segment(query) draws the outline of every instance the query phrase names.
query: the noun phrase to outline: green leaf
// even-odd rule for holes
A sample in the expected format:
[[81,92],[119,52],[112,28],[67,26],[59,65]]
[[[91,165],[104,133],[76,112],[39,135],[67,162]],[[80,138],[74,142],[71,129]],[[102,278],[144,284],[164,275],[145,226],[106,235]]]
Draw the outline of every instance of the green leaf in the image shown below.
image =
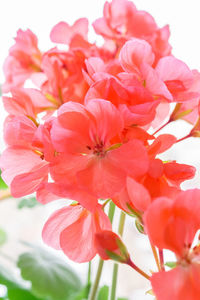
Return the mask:
[[9,188],[8,187],[4,181],[3,180],[1,176],[1,172],[2,173],[0,169],[0,190],[5,189]]
[[97,300],[108,300],[109,292],[109,287],[106,285],[104,285],[104,286],[100,288],[97,298]]
[[170,268],[175,268],[177,266],[176,262],[170,261],[168,262],[167,262],[164,264]]
[[33,295],[29,289],[27,289],[23,282],[20,282],[19,279],[15,278],[15,276],[1,265],[0,268],[0,284],[2,284],[6,286],[7,288],[7,293],[9,300],[43,300],[39,298],[38,298]]
[[18,209],[27,208],[32,208],[38,205],[39,205],[41,204],[37,201],[35,197],[31,197],[29,198],[25,198],[21,199],[19,203],[18,204]]
[[30,291],[21,289],[10,289],[12,290],[8,290],[8,294],[9,300],[43,300],[40,298],[36,298]]
[[7,239],[7,235],[5,231],[4,230],[0,228],[0,246],[1,246],[6,243]]
[[80,292],[73,295],[68,299],[66,300],[84,300],[88,299],[89,294],[91,286],[91,284],[87,284]]
[[41,248],[37,247],[32,252],[28,252],[21,255],[18,260],[18,267],[20,268],[23,279],[31,281],[32,285],[32,290],[35,295],[40,297],[44,297],[53,300],[68,300],[70,295],[78,292],[81,288],[81,283],[79,278],[70,267],[66,264],[64,260]]
[[128,298],[117,298],[117,300],[128,300]]

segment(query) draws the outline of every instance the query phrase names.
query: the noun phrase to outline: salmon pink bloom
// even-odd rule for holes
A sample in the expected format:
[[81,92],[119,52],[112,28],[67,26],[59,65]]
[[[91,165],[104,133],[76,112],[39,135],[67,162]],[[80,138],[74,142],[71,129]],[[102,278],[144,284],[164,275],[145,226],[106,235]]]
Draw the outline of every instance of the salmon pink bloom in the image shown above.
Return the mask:
[[166,134],[158,136],[150,146],[148,146],[149,164],[149,168],[144,177],[140,181],[148,190],[152,198],[163,196],[172,197],[176,196],[180,191],[180,184],[184,181],[190,179],[194,177],[196,171],[194,167],[189,165],[184,164],[180,164],[174,161],[164,162],[155,157],[159,154],[164,152],[170,148],[175,144],[176,138],[172,135]]
[[33,89],[16,88],[11,90],[12,97],[8,97],[6,96],[2,97],[3,102],[5,109],[9,114],[17,116],[27,116],[34,120],[37,118],[37,114],[44,111],[48,114],[50,112],[51,113],[54,107],[51,102],[47,100],[43,94],[38,90],[34,89]]
[[51,37],[52,42],[64,44],[70,44],[71,41],[74,36],[79,35],[85,39],[86,40],[87,40],[88,28],[88,20],[85,18],[80,18],[82,19],[78,19],[72,26],[69,25],[65,22],[60,22],[56,25],[53,28],[50,34],[50,39]]
[[78,184],[91,190],[97,197],[104,198],[110,197],[121,190],[124,187],[127,175],[130,174],[135,177],[143,175],[146,171],[148,167],[148,161],[146,149],[140,140],[133,139],[123,144],[120,139],[124,126],[123,120],[119,112],[114,105],[107,101],[99,99],[88,101],[90,102],[85,106],[77,103],[69,102],[61,106],[58,112],[58,120],[54,121],[51,133],[53,143],[56,150],[59,154],[56,159],[58,163],[51,172],[52,176],[54,180],[63,182],[67,179],[73,181],[75,177]]
[[26,79],[28,79],[33,74],[41,71],[41,53],[38,47],[38,41],[36,35],[29,29],[25,31],[19,30],[18,29],[17,36],[15,39],[15,44],[10,48],[9,55],[5,62],[4,66],[4,70],[6,81],[3,86],[3,92],[9,92],[11,88],[22,87]]
[[85,55],[83,51],[79,50],[70,51],[65,53],[55,49],[53,49],[43,55],[42,64],[42,68],[46,77],[46,81],[43,82],[41,89],[44,95],[58,108],[63,103],[68,101],[83,102],[86,93],[88,89],[88,85],[83,76],[82,69],[85,68]]
[[200,218],[198,212],[200,204],[199,198],[200,194],[200,190],[194,189],[195,190],[182,191],[174,200],[169,198],[158,198],[153,202],[144,216],[144,220],[147,228],[147,232],[149,235],[152,241],[158,248],[163,249],[168,249],[175,252],[178,258],[184,257],[185,253],[189,250],[192,244],[195,235],[200,225],[199,224]]
[[113,0],[110,2],[105,2],[104,8],[103,17],[96,20],[93,24],[96,33],[102,35],[106,40],[111,39],[115,41],[117,47],[121,47],[126,41],[134,37],[139,38],[146,40],[151,43],[154,50],[158,57],[170,54],[171,47],[168,43],[169,33],[169,29],[167,25],[160,30],[151,15],[144,11],[137,10],[135,6],[131,1],[125,0]]
[[133,125],[139,125],[141,126],[149,124],[155,117],[156,113],[156,109],[160,102],[159,100],[155,100],[152,96],[150,92],[140,84],[131,81],[127,78],[120,80],[113,76],[108,77],[97,81],[91,86],[86,95],[85,99],[86,103],[92,99],[96,98],[100,98],[108,100],[114,104],[119,110],[124,119],[126,126]]
[[2,177],[6,183],[10,186],[11,193],[14,197],[18,198],[22,196],[30,194],[36,191],[40,184],[44,181],[48,181],[48,163],[42,160],[41,157],[29,149],[24,147],[17,146],[13,146],[6,149],[2,154],[0,160],[0,165],[2,172]]
[[166,272],[165,271],[154,273],[151,279],[153,290],[158,300],[164,300],[173,299],[181,300],[198,299],[200,294],[198,275],[200,274],[199,257],[199,246],[195,247],[193,245],[193,241],[196,234],[200,227],[200,219],[199,215],[200,203],[200,190],[195,189],[179,193],[179,194],[175,199],[163,198],[156,199],[149,207],[144,216],[144,222],[147,233],[150,238],[152,243],[160,249],[168,249],[175,252],[177,260],[176,266],[173,270]]
[[131,74],[137,79],[151,92],[154,97],[165,97],[163,98],[169,101],[180,102],[190,101],[195,99],[199,97],[199,92],[196,88],[196,83],[197,79],[193,71],[191,71],[185,63],[171,56],[167,56],[160,59],[154,67],[155,56],[150,45],[146,41],[137,39],[133,39],[125,43],[121,50],[120,55],[120,59],[123,69],[127,72]]
[[[149,156],[149,167],[147,171],[144,176],[137,181],[133,178],[127,176],[126,184],[125,188],[118,194],[112,198],[116,205],[126,212],[131,213],[135,212],[140,215],[144,213],[151,202],[157,197],[163,196],[174,197],[180,192],[180,184],[184,181],[193,178],[195,174],[195,168],[191,166],[184,164],[179,164],[174,161],[164,163],[160,159],[156,158],[156,155],[165,151],[171,147],[176,141],[175,136],[165,134],[158,136],[150,146],[146,144],[146,140],[143,140],[145,146],[147,147]],[[137,138],[142,137],[139,134]],[[151,137],[150,135],[148,139]]]
[[144,87],[147,88],[154,97],[161,97],[168,100],[172,100],[172,96],[168,90],[162,79],[153,67],[153,64],[155,60],[155,56],[153,52],[152,48],[149,43],[143,40],[137,39],[133,39],[125,43],[121,50],[120,55],[120,59],[123,69],[128,73],[132,74],[133,78],[141,82]]
[[[185,101],[181,103],[177,103],[177,104],[170,118],[172,121],[175,120],[182,119],[194,125],[197,121],[199,116],[199,104],[200,96],[199,96],[189,101]],[[188,91],[189,92],[199,94],[200,92],[200,73],[196,70],[194,70],[192,71],[194,78],[193,82]]]
[[50,217],[44,226],[42,234],[44,242],[48,245],[58,250],[62,250],[70,259],[76,262],[86,262],[91,260],[97,253],[97,248],[95,242],[95,234],[100,232],[103,230],[111,230],[111,224],[109,219],[102,209],[99,205],[95,212],[92,213],[79,205],[72,205],[58,210]]
[[132,213],[136,212],[137,215],[142,215],[146,210],[152,201],[157,197],[164,196],[171,197],[175,197],[181,192],[180,185],[183,181],[193,178],[195,174],[195,168],[191,166],[174,162],[163,163],[160,159],[154,159],[149,161],[149,168],[145,175],[138,181],[130,177],[127,177],[126,184],[125,188],[112,198],[113,202],[120,208],[128,213]]
[[173,102],[183,102],[195,100],[199,99],[200,95],[198,86],[199,80],[194,71],[191,71],[187,65],[183,62],[172,56],[168,56],[160,59],[156,65],[155,69],[160,79],[164,82],[167,87],[168,91],[170,92],[173,97]]
[[[10,116],[6,119],[4,133],[5,140],[9,146],[2,154],[0,160],[0,165],[2,172],[2,177],[6,183],[11,187],[11,194],[15,197],[19,197],[33,193],[39,188],[42,183],[48,181],[49,163],[48,161],[49,157],[54,157],[54,150],[51,145],[49,140],[47,138],[47,133],[44,132],[42,140],[36,142],[36,138],[40,129],[36,125],[32,120],[24,116]],[[46,146],[43,146],[45,142]]]

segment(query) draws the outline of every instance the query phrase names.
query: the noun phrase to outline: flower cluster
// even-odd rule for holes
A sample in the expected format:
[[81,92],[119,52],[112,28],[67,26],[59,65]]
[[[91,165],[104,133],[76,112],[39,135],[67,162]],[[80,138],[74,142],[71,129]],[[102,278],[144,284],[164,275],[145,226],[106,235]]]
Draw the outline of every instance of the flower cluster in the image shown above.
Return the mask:
[[[153,247],[158,249],[160,254],[159,271],[148,277],[151,281],[153,291],[158,300],[181,299],[200,299],[200,249],[198,243],[195,247],[192,242],[200,226],[200,189],[182,191],[180,186],[183,181],[190,179],[195,175],[195,168],[175,161],[162,161],[158,156],[180,141],[172,134],[159,134],[159,130],[167,118],[165,125],[180,119],[192,123],[192,128],[187,137],[196,137],[200,136],[199,125],[200,73],[196,70],[191,70],[184,62],[171,55],[171,46],[168,41],[170,34],[168,25],[160,29],[152,16],[146,12],[138,10],[132,2],[127,0],[114,0],[105,3],[103,16],[93,23],[93,29],[105,40],[101,46],[88,42],[88,21],[84,18],[78,20],[71,26],[64,22],[59,22],[52,30],[50,36],[52,42],[65,45],[65,50],[60,50],[58,46],[43,53],[38,47],[37,37],[29,30],[17,32],[17,36],[4,65],[5,79],[3,86],[3,103],[8,115],[5,121],[4,136],[7,147],[1,156],[0,163],[3,178],[9,186],[14,197],[20,197],[36,192],[37,200],[43,204],[62,198],[74,200],[55,212],[46,223],[43,229],[43,240],[50,246],[61,250],[71,259],[77,262],[88,262],[98,253],[104,259],[110,258],[126,263],[142,273],[132,262],[124,244],[112,230],[111,223],[103,208],[111,201],[124,212],[136,219],[136,224],[142,234],[147,234]],[[175,253],[177,260],[174,270],[166,271],[163,260],[163,249],[169,249]]]

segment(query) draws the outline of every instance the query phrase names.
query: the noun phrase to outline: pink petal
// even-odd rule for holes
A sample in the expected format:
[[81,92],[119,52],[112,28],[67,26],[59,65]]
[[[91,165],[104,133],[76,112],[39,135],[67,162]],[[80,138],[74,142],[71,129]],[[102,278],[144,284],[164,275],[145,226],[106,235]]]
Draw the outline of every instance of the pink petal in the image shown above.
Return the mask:
[[123,170],[128,174],[133,176],[136,177],[143,175],[144,175],[148,168],[148,158],[146,149],[143,145],[142,142],[134,139],[124,144],[120,147],[119,148],[109,152],[108,155],[110,160],[112,164],[117,166]]
[[[81,188],[76,185],[78,184],[73,184],[69,182],[64,182],[66,183],[47,183],[45,187],[48,192],[61,198],[65,198],[76,201],[79,203],[89,211],[93,212],[97,209],[98,201],[97,197],[96,197],[87,190],[86,187]],[[45,198],[41,201],[46,202],[46,198]],[[48,202],[48,197],[47,200]]]
[[192,80],[193,76],[192,72],[185,63],[179,60],[172,56],[166,56],[168,57],[161,58],[158,63],[156,67],[156,70],[160,78],[164,81],[178,80],[182,81],[187,82]]
[[178,183],[179,184],[185,180],[193,178],[195,175],[196,171],[195,167],[189,165],[183,164],[179,164],[175,162],[171,162],[164,164],[164,171],[165,175],[167,178],[168,179],[174,183]]
[[132,178],[131,177],[127,177],[127,188],[130,199],[133,204],[136,208],[138,210],[142,212],[144,212],[147,208],[151,202],[151,198],[149,193],[147,189],[141,184],[137,182]]
[[155,69],[148,65],[146,65],[142,67],[142,73],[143,77],[145,80],[145,87],[155,96],[161,96],[169,100],[173,100],[173,98],[171,94],[164,83],[159,76]]
[[195,264],[190,266],[185,267],[179,266],[168,272],[164,272],[154,273],[151,279],[151,283],[155,294],[158,300],[168,300],[172,299],[181,300],[199,300],[200,290],[199,280],[200,272],[200,268],[198,264]]
[[50,34],[50,39],[51,37],[52,42],[64,44],[69,44],[72,38],[75,34],[78,34],[84,37],[88,36],[87,35],[88,29],[88,22],[86,18],[83,18],[78,20],[73,24],[75,25],[70,26],[65,22],[61,22],[54,26]]
[[84,187],[87,187],[99,198],[107,199],[121,190],[125,186],[125,182],[126,174],[118,165],[111,162],[107,158],[97,159],[92,160],[90,164],[83,170],[77,173],[77,179],[80,185]]
[[94,73],[104,71],[105,67],[105,65],[102,59],[98,57],[90,57],[92,58],[88,58],[85,62],[87,69],[88,72],[90,76],[93,76]]
[[71,36],[70,27],[66,22],[59,22],[58,24],[54,26],[50,34],[50,38],[52,42],[64,44],[68,44],[70,40]]
[[14,146],[6,149],[2,154],[0,158],[0,166],[2,169],[2,177],[8,185],[10,185],[14,178],[19,175],[29,172],[31,172],[35,168],[46,164],[47,163],[42,161],[39,155],[35,154],[32,150],[26,148]]
[[153,155],[154,156],[156,155],[164,152],[170,148],[176,143],[177,139],[173,135],[167,134],[161,134],[163,135],[159,135],[149,147],[148,150],[149,155]]
[[30,98],[22,89],[18,89],[14,88],[16,89],[12,89],[12,97],[4,97],[2,98],[3,102],[5,108],[8,113],[16,116],[17,115],[27,115],[35,119],[35,110]]
[[13,145],[30,146],[32,142],[35,133],[37,129],[36,125],[30,119],[25,116],[15,116],[9,115],[6,119],[4,125],[4,136],[5,142],[9,145]]
[[26,93],[30,98],[34,107],[41,108],[43,108],[48,107],[53,105],[46,99],[46,98],[39,90],[30,88],[26,88],[25,93],[26,91]]
[[47,181],[48,179],[48,171],[49,167],[48,165],[41,164],[37,166],[34,167],[37,168],[33,171],[30,171],[26,173],[24,172],[23,174],[15,176],[15,177],[11,183],[11,192],[13,196],[14,197],[18,198],[25,195],[28,195],[36,191],[39,186],[43,181]]
[[43,228],[42,235],[43,241],[48,245],[56,249],[61,249],[60,246],[60,235],[61,233],[64,229],[72,224],[77,221],[81,214],[83,210],[83,208],[79,205],[75,206],[71,206],[65,207],[56,211],[52,215],[45,224]]
[[73,26],[72,25],[74,33],[81,35],[83,38],[87,39],[88,29],[88,19],[86,18],[81,18],[77,20],[76,20]]
[[86,107],[87,107],[88,111],[94,116],[95,121],[94,128],[90,128],[91,135],[93,134],[94,137],[97,136],[104,142],[108,141],[112,138],[114,137],[122,131],[124,126],[123,120],[119,112],[115,106],[110,102],[105,100],[97,99],[89,101],[89,102]]
[[173,200],[167,198],[161,197],[163,198],[158,198],[151,203],[151,204],[146,211],[143,218],[145,226],[146,231],[152,243],[158,247],[160,249],[168,248],[170,246],[166,243],[165,238],[165,229],[172,214],[172,212]]
[[60,199],[60,197],[54,194],[49,191],[48,190],[46,186],[49,184],[45,182],[44,182],[40,184],[37,190],[36,195],[37,201],[43,204],[46,204],[55,200]]
[[106,22],[104,18],[100,18],[96,20],[94,20],[96,21],[92,23],[94,24],[92,24],[96,33],[104,36],[109,37],[113,35],[113,32],[109,27]]
[[79,262],[86,262],[91,260],[95,256],[97,252],[96,245],[94,239],[96,233],[102,230],[111,230],[111,226],[110,222],[108,218],[102,210],[93,214],[89,214],[86,216],[82,216],[78,221],[74,223],[70,226],[63,230],[60,236],[60,245],[63,251],[68,257],[74,261]]
[[154,61],[154,54],[153,54],[151,46],[146,41],[135,38],[131,40],[125,43],[125,44],[121,50],[120,55],[120,59],[123,69],[127,72],[133,72],[139,73],[143,64],[152,65]]
[[64,104],[59,108],[58,113],[58,119],[62,126],[66,129],[74,131],[87,136],[89,130],[90,122],[90,117],[88,112],[85,107],[81,104],[73,102],[72,103],[71,101]]

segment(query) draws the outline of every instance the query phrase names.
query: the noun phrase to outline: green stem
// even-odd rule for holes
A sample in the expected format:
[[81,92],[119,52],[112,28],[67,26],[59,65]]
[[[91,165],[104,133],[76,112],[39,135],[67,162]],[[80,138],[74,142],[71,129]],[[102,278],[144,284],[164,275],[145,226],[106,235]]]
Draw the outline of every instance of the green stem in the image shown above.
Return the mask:
[[89,285],[91,282],[91,261],[89,261],[88,267],[88,271],[87,284]]
[[[101,258],[100,258],[96,275],[94,283],[92,287],[91,293],[89,297],[89,300],[95,300],[96,298],[97,293],[100,280],[103,268],[104,262]],[[108,215],[109,218],[111,223],[112,223],[114,215],[115,209],[115,204],[111,201],[110,203]]]
[[[118,267],[119,267],[117,263],[115,263],[113,269],[112,282],[111,293],[110,300],[115,300],[116,296],[117,279],[118,275]],[[118,230],[119,235],[122,236],[123,234],[125,221],[126,215],[122,210],[120,217],[119,225]]]
[[109,218],[111,223],[112,224],[115,211],[115,207],[116,207],[114,203],[111,201],[110,204],[108,215]]
[[126,215],[122,210],[120,217],[120,220],[118,230],[119,235],[122,236],[123,234],[125,221]]
[[104,263],[105,262],[101,259],[100,258],[99,263],[96,275],[95,281],[92,287],[92,290],[90,295],[89,300],[94,300],[96,299],[96,295],[97,293],[100,280],[101,276]]
[[113,267],[113,271],[112,282],[111,293],[110,300],[115,300],[116,296],[117,279],[118,275],[118,265],[116,262]]

